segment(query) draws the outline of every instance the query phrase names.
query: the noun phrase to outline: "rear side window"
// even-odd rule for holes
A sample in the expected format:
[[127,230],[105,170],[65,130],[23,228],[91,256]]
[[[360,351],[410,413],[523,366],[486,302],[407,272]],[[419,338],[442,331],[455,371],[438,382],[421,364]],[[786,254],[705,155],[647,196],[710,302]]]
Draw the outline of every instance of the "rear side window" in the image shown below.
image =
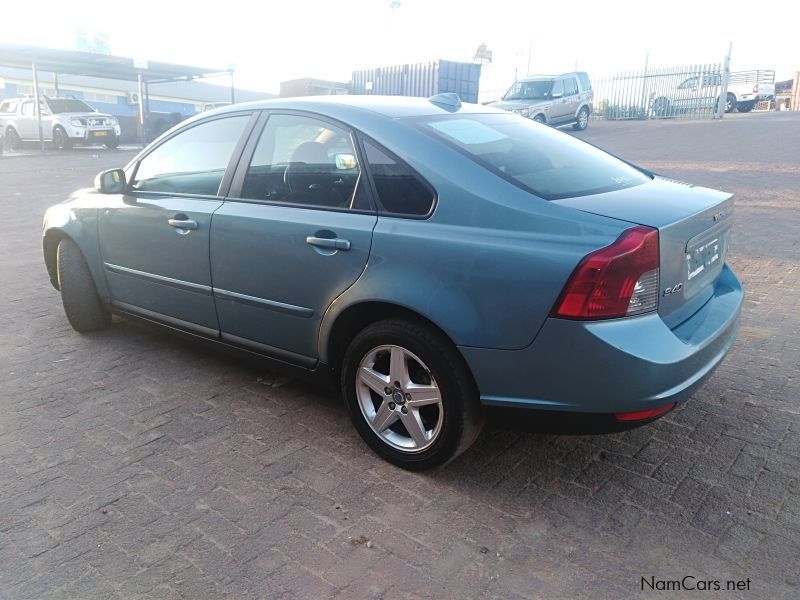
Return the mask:
[[32,101],[27,101],[22,104],[22,115],[27,116],[33,116],[34,112],[34,108],[33,103]]
[[569,135],[535,123],[528,119],[514,114],[459,114],[420,119],[419,123],[422,130],[454,147],[491,172],[540,197],[549,200],[608,192],[640,185],[651,180],[638,170],[602,151]]
[[194,194],[199,195],[217,195],[220,184],[233,152],[250,118],[249,114],[206,121],[179,133],[166,141],[143,158],[137,168],[133,188],[139,191]]
[[422,183],[410,168],[384,151],[368,140],[364,140],[364,146],[367,160],[380,204],[386,212],[398,215],[417,216],[425,216],[433,209],[434,196],[430,189]]
[[578,75],[580,81],[581,87],[583,91],[588,91],[592,88],[590,80],[588,74],[585,72],[579,72]]

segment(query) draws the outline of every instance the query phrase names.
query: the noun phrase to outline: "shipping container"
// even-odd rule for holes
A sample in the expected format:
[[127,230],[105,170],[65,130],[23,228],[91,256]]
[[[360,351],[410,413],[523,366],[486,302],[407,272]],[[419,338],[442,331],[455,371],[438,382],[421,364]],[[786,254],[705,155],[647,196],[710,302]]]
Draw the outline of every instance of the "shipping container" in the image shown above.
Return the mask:
[[392,95],[422,97],[429,97],[439,93],[452,92],[458,94],[463,102],[477,103],[481,68],[481,64],[456,62],[445,60],[438,60],[430,62],[381,67],[354,71],[352,77],[352,89],[354,94],[369,95]]
[[336,95],[349,94],[349,84],[342,82],[305,77],[303,78],[280,82],[280,98],[324,95]]

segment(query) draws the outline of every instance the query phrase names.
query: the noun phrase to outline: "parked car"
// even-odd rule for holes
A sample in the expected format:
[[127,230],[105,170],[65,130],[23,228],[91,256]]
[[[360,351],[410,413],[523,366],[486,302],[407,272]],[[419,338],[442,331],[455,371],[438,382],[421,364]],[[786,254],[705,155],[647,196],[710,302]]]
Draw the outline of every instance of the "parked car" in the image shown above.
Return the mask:
[[[722,78],[719,72],[694,75],[685,79],[675,87],[666,91],[651,94],[653,111],[656,116],[669,116],[690,110],[701,109],[715,109],[722,94]],[[725,96],[725,112],[729,113],[738,109],[741,112],[750,112],[759,101],[774,98],[774,84],[763,82],[752,83],[744,78],[737,78],[732,75]]]
[[733,218],[731,194],[668,180],[624,162],[560,131],[491,107],[463,104],[451,93],[430,99],[370,96],[336,96],[273,100],[237,105],[191,118],[141,152],[126,167],[99,173],[93,189],[83,189],[46,212],[43,228],[44,261],[71,325],[80,333],[109,327],[111,312],[136,317],[318,372],[334,374],[356,429],[373,451],[402,468],[421,469],[442,464],[466,449],[480,432],[484,414],[493,407],[589,416],[599,429],[615,430],[650,422],[684,401],[721,361],[735,339],[743,297],[741,284],[725,261]]
[[[38,106],[41,113],[42,132],[44,140],[52,143],[59,149],[63,150],[79,144],[102,144],[109,148],[115,148],[119,145],[120,127],[117,119],[111,115],[100,113],[81,100],[67,97],[42,97]],[[4,100],[0,105],[0,123],[4,130],[8,145],[16,150],[23,142],[39,140],[39,120],[35,100],[31,98],[15,98]]]
[[593,92],[588,74],[584,72],[572,72],[554,76],[537,76],[519,80],[512,85],[501,101],[490,103],[493,107],[516,113],[541,123],[557,126],[572,124],[574,130],[586,130],[592,109]]
[[205,103],[202,108],[200,112],[205,112],[231,105],[231,102],[212,102],[210,103]]

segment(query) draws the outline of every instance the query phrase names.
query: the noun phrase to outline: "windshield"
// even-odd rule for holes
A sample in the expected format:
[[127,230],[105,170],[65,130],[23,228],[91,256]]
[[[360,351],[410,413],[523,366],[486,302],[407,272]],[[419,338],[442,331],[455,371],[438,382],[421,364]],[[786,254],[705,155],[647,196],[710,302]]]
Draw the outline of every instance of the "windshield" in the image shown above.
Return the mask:
[[537,80],[533,81],[521,81],[514,83],[503,98],[503,100],[536,99],[549,99],[551,90],[553,85],[553,80]]
[[60,113],[83,112],[94,112],[94,109],[81,100],[68,98],[47,98],[46,102],[52,113],[56,114]]
[[422,130],[456,148],[479,164],[501,177],[542,198],[550,200],[608,192],[640,185],[650,180],[646,175],[624,162],[596,148],[569,135],[517,115],[509,114],[470,114],[429,117],[419,121]]

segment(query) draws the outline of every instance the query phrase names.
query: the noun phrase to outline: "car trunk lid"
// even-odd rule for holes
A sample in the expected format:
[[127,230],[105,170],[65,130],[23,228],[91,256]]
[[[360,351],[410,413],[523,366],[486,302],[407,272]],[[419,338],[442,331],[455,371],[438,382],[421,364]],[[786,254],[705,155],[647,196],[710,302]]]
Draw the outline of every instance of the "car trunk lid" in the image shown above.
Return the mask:
[[553,202],[580,210],[658,229],[660,259],[658,312],[669,327],[676,327],[697,311],[713,295],[713,284],[720,275],[726,256],[732,223],[733,201],[731,194],[655,176],[652,181],[643,185],[607,193],[557,200]]

